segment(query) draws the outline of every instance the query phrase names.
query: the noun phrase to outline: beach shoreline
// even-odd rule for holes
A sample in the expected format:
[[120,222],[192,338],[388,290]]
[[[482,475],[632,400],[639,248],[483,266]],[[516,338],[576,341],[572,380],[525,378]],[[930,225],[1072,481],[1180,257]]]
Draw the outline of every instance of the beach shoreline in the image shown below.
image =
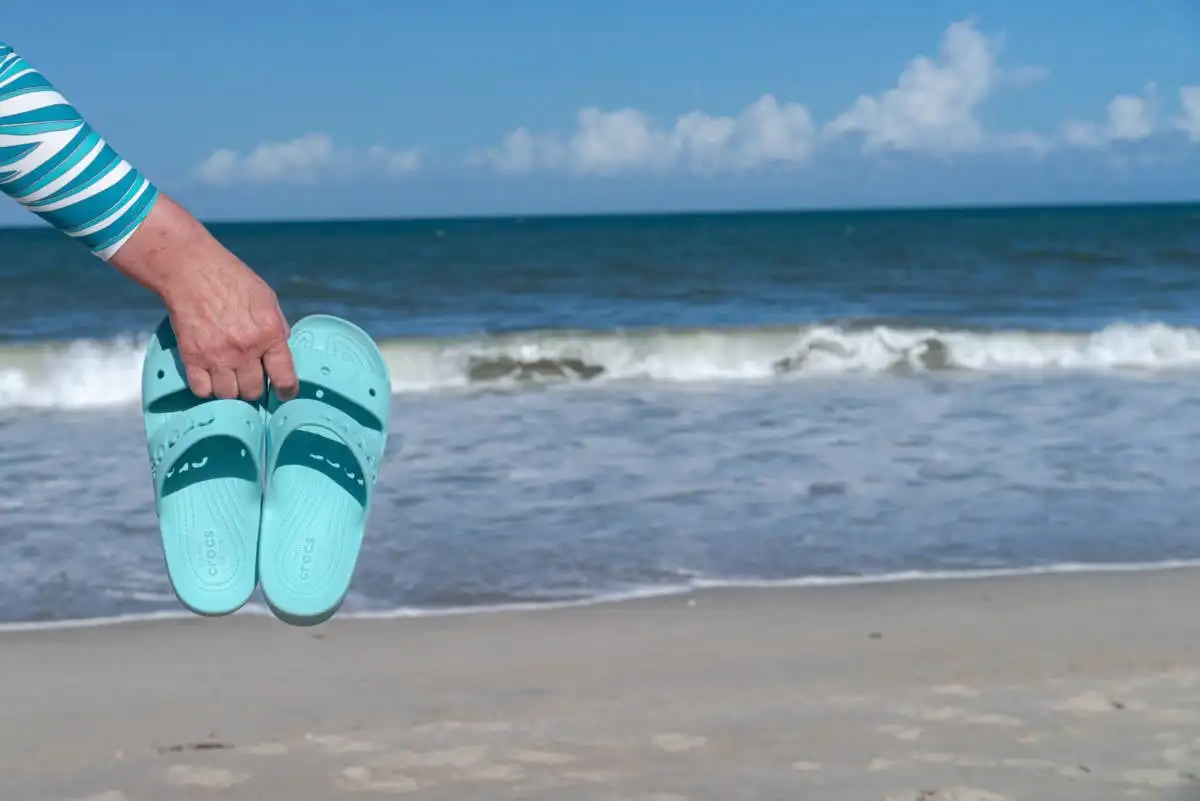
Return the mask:
[[851,799],[1200,798],[1200,568],[1148,572],[1051,574],[817,587],[716,589],[618,603],[498,614],[338,620],[314,629],[296,629],[254,614],[209,621],[195,618],[0,633],[0,706],[6,717],[0,744],[0,796],[13,801],[287,798],[300,801],[369,795],[427,798],[665,799],[812,798]]
[[[528,600],[459,606],[405,606],[388,609],[347,611],[345,607],[336,615],[339,622],[453,617],[557,611],[669,598],[691,597],[696,594],[726,591],[812,590],[916,582],[960,582],[984,579],[1020,579],[1039,576],[1128,574],[1200,569],[1200,561],[1192,558],[1144,562],[1059,563],[1016,567],[929,571],[912,570],[889,573],[849,575],[816,575],[787,579],[699,579],[689,584],[650,585],[557,600]],[[175,610],[163,609],[149,612],[92,617],[0,621],[0,634],[124,626],[196,619],[194,614],[179,605]],[[246,605],[232,613],[235,618],[275,616],[256,594]]]

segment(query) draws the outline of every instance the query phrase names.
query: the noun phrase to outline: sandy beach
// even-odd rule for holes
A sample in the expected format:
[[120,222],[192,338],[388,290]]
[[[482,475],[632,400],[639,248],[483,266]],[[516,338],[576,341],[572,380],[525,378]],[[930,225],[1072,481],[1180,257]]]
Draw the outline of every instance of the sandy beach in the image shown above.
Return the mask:
[[574,609],[393,620],[340,620],[309,631],[250,615],[211,621],[195,619],[0,634],[1,796],[6,801],[166,801],[191,799],[324,801],[331,798],[687,800],[781,799],[999,801],[1003,799],[1200,799],[1200,570],[1120,574],[1060,575],[819,588],[705,591],[692,595]]

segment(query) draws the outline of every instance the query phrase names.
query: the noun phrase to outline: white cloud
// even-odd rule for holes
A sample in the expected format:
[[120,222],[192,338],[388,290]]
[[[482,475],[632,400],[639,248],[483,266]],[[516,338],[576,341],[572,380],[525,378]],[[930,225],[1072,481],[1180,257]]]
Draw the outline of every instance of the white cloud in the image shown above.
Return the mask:
[[858,137],[865,151],[897,150],[941,155],[972,152],[1020,150],[1042,155],[1053,147],[1045,137],[1030,131],[987,132],[978,114],[985,103],[1001,85],[1027,86],[1047,78],[1049,70],[1034,66],[1003,68],[998,61],[1003,46],[1000,37],[986,37],[970,19],[952,23],[943,34],[937,59],[922,55],[912,58],[894,87],[878,95],[863,95],[824,128],[827,138]]
[[812,154],[816,130],[810,113],[803,105],[779,102],[773,95],[765,95],[735,116],[713,116],[703,111],[693,111],[678,117],[670,128],[659,126],[649,114],[631,107],[607,112],[593,107],[580,110],[574,132],[565,138],[553,133],[536,134],[523,127],[510,132],[498,147],[469,156],[470,164],[487,165],[507,174],[552,169],[563,170],[576,175],[611,175],[633,171],[664,171],[681,168],[704,175],[726,170],[750,170],[768,165],[801,164]]
[[1138,142],[1149,138],[1156,133],[1157,127],[1154,104],[1155,86],[1152,82],[1147,87],[1143,95],[1120,94],[1114,97],[1106,106],[1106,118],[1103,125],[1085,121],[1071,120],[1063,125],[1062,140],[1068,146],[1087,149],[1102,149],[1113,143],[1124,142]]
[[[817,125],[806,105],[765,94],[732,116],[693,110],[665,122],[638,108],[579,109],[572,129],[565,133],[515,128],[494,147],[469,153],[466,163],[511,175],[553,171],[580,177],[683,172],[699,175],[803,167],[822,150],[861,149],[865,154],[900,151],[928,156],[1015,153],[1043,156],[1055,150],[1076,149],[1117,156],[1123,145],[1159,140],[1171,135],[1200,144],[1200,84],[1179,89],[1179,116],[1160,122],[1154,83],[1139,94],[1119,94],[1108,103],[1100,121],[1070,119],[1050,133],[987,127],[981,112],[996,93],[1046,80],[1049,70],[1034,66],[1001,66],[1002,37],[985,35],[970,18],[947,26],[935,56],[919,55],[909,61],[892,87],[876,94],[863,94],[824,125]],[[195,170],[197,180],[216,185],[239,183],[293,183],[366,175],[400,180],[425,168],[425,153],[422,149],[394,150],[377,145],[366,150],[339,148],[327,134],[315,133],[287,141],[263,143],[245,153],[224,149],[213,153]]]
[[1185,133],[1192,142],[1200,142],[1200,85],[1179,88],[1181,114],[1177,122],[1178,129]]
[[424,160],[424,152],[419,148],[397,151],[378,145],[372,147],[368,150],[367,157],[370,162],[380,165],[387,176],[393,178],[403,178],[417,172],[422,168]]
[[981,106],[1001,84],[1027,85],[1047,77],[1048,71],[1038,67],[1000,68],[1000,41],[982,34],[971,19],[951,24],[944,33],[938,60],[919,55],[910,62],[893,88],[877,96],[862,95],[843,113],[819,130],[806,106],[796,102],[784,103],[767,94],[732,118],[696,110],[678,117],[670,127],[659,126],[647,112],[632,108],[609,111],[586,107],[578,113],[575,130],[567,137],[520,128],[509,133],[497,147],[469,155],[467,164],[487,166],[507,174],[556,169],[580,176],[684,169],[696,174],[804,164],[822,143],[854,136],[866,150],[894,149],[938,153],[966,152],[990,149],[1043,153],[1051,149],[1049,139],[1028,131],[988,134],[977,116]]
[[1143,96],[1121,95],[1114,98],[1108,106],[1109,123],[1107,132],[1110,139],[1117,141],[1139,141],[1152,135],[1155,129],[1154,115],[1149,100]]
[[420,170],[424,154],[418,149],[396,151],[380,146],[372,147],[364,153],[336,147],[331,137],[322,133],[312,133],[287,141],[261,143],[246,154],[229,149],[216,150],[196,168],[194,175],[200,182],[221,186],[237,183],[305,183],[340,176],[360,175],[367,170],[378,171],[390,178],[402,178]]
[[557,137],[553,135],[534,135],[524,126],[509,133],[497,148],[468,155],[468,163],[474,165],[489,165],[501,172],[513,174],[526,172],[558,166],[562,158],[562,146]]
[[1064,123],[1062,131],[1062,140],[1067,144],[1073,147],[1084,148],[1101,148],[1107,143],[1102,128],[1093,123],[1073,120]]
[[856,134],[862,135],[864,147],[869,150],[891,149],[928,151],[940,153],[974,151],[982,148],[986,141],[984,129],[977,116],[978,109],[998,83],[1001,73],[998,63],[999,43],[983,35],[970,20],[950,25],[942,39],[939,60],[917,55],[900,76],[896,86],[877,96],[862,95],[849,108],[826,126],[826,133],[834,137]]

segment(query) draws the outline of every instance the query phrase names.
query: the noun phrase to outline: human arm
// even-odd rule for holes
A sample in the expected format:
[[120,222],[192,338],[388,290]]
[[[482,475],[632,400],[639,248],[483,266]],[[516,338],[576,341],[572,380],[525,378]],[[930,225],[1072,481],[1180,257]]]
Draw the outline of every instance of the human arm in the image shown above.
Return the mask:
[[292,397],[298,385],[287,344],[288,328],[272,289],[222,245],[189,212],[169,198],[111,148],[48,81],[8,45],[0,42],[0,190],[17,202],[162,299],[170,314],[192,391],[199,396],[258,398],[262,394],[264,367],[280,397]]

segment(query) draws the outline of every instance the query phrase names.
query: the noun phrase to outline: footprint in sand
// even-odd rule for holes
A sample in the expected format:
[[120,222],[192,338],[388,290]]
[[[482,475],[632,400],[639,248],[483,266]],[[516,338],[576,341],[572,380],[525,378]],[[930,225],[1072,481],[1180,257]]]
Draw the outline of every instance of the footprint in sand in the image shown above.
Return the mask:
[[378,776],[366,766],[351,766],[342,771],[336,783],[341,789],[356,792],[371,792],[399,794],[413,792],[419,789],[419,784],[410,777],[398,774],[391,774],[384,776]]
[[878,727],[877,732],[891,736],[899,740],[906,741],[913,741],[919,738],[923,734],[922,729],[912,726],[890,724]]
[[1196,765],[1200,762],[1196,749],[1192,747],[1171,746],[1163,750],[1161,757],[1162,761],[1169,765],[1184,769]]
[[306,735],[306,740],[320,745],[332,753],[369,753],[379,749],[373,742],[362,741],[339,735],[311,735]]
[[517,765],[499,764],[493,764],[479,768],[470,773],[470,777],[477,781],[506,782],[518,781],[524,777],[525,773],[522,767]]
[[1126,783],[1156,788],[1167,788],[1185,786],[1196,782],[1196,777],[1175,770],[1163,769],[1135,769],[1123,773],[1122,777]]
[[985,790],[962,787],[955,787],[938,790],[924,790],[901,795],[888,796],[886,801],[1014,801],[1009,797]]
[[894,710],[899,714],[905,717],[934,722],[953,721],[961,718],[966,714],[965,710],[950,706],[941,707],[901,707]]
[[513,759],[519,762],[530,765],[559,765],[571,763],[576,761],[576,757],[570,754],[535,750],[519,750],[509,754]]
[[961,722],[976,725],[1008,727],[1019,727],[1025,724],[1022,720],[1013,716],[1000,713],[983,713],[979,714],[966,715]]
[[416,726],[411,729],[413,734],[488,734],[508,732],[514,728],[511,723],[499,721],[437,721]]
[[983,767],[991,767],[997,764],[997,760],[966,754],[940,753],[922,753],[913,755],[913,760],[928,764],[941,764],[972,768]]
[[1070,698],[1052,707],[1057,711],[1084,713],[1112,712],[1125,709],[1125,704],[1097,691],[1087,691]]
[[1011,757],[1002,760],[1002,764],[1007,767],[1019,768],[1030,770],[1053,770],[1060,767],[1059,764],[1047,759],[1028,757]]
[[1197,723],[1200,719],[1200,712],[1188,709],[1170,708],[1172,709],[1154,710],[1147,717],[1156,723],[1179,724],[1187,725]]
[[707,738],[702,736],[694,736],[678,733],[665,733],[654,736],[653,743],[662,750],[672,753],[681,753],[699,749],[707,743]]
[[170,767],[167,772],[167,782],[177,786],[188,786],[220,790],[227,789],[248,779],[249,775],[236,773],[225,769],[178,764]]
[[398,769],[425,769],[454,768],[459,769],[471,767],[483,762],[487,754],[487,748],[483,746],[462,746],[453,748],[425,752],[399,751],[386,756],[381,762]]

